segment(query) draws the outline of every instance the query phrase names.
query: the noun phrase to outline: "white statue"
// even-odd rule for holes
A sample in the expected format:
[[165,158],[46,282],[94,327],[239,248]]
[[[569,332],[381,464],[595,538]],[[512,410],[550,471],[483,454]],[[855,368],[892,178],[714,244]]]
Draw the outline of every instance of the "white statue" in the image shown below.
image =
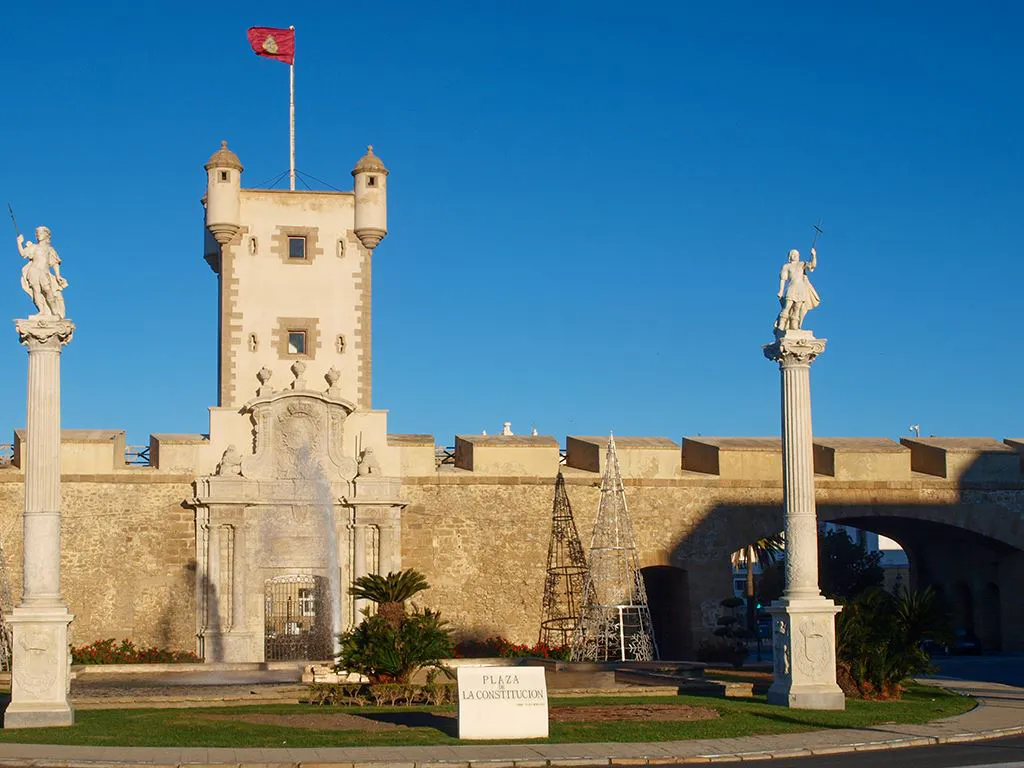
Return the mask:
[[820,298],[809,279],[807,274],[817,268],[816,251],[813,246],[810,250],[811,262],[800,262],[799,253],[795,248],[789,252],[787,263],[783,265],[780,275],[780,285],[778,295],[782,307],[775,324],[775,329],[780,332],[791,330],[800,330],[806,313],[820,304]]
[[21,286],[32,299],[38,310],[36,317],[52,317],[65,318],[65,308],[62,291],[69,283],[61,276],[59,267],[61,260],[51,244],[51,234],[49,228],[42,226],[36,228],[37,242],[25,241],[22,235],[17,236],[18,250],[22,257],[28,260],[21,273]]

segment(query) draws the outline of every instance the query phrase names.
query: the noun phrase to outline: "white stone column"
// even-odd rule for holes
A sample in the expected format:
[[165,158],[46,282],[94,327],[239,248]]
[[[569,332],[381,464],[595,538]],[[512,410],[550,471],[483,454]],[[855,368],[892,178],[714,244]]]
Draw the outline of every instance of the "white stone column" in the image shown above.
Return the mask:
[[73,618],[60,593],[60,355],[63,347],[71,340],[75,326],[71,321],[55,317],[15,320],[21,344],[27,345],[29,354],[27,400],[26,445],[24,471],[25,504],[23,518],[23,590],[21,601],[5,619],[13,628],[12,700],[4,715],[4,728],[63,726],[74,724],[74,712],[68,701],[70,678],[70,657],[68,645],[68,627]]
[[782,599],[774,603],[770,611],[773,616],[774,681],[768,692],[769,702],[797,708],[838,710],[845,708],[845,697],[836,683],[835,616],[841,609],[821,595],[818,583],[818,537],[815,499],[809,373],[811,362],[824,351],[826,340],[816,339],[809,330],[789,330],[779,335],[776,342],[763,348],[766,357],[779,363],[781,374],[781,391],[786,590]]
[[[352,575],[353,581],[368,574],[367,561],[367,525],[361,519],[357,508],[355,515],[353,530],[353,554]],[[353,626],[358,625],[365,617],[364,612],[368,605],[368,601],[364,599],[355,599],[354,606]]]

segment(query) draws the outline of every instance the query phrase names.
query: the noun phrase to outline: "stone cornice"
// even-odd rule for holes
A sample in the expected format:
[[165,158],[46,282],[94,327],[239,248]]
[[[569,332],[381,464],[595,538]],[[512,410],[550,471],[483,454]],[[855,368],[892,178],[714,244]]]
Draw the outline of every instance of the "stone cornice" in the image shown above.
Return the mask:
[[23,319],[16,319],[15,324],[20,343],[29,347],[31,351],[38,349],[52,349],[59,350],[71,341],[75,327],[71,320],[54,317],[38,317]]

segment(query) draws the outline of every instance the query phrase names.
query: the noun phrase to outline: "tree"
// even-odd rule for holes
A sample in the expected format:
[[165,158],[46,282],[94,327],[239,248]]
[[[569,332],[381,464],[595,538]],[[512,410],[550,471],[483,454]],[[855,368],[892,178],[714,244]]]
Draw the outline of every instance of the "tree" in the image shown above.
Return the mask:
[[882,586],[884,579],[884,572],[879,563],[882,556],[880,552],[869,553],[863,546],[853,541],[845,530],[840,529],[822,530],[818,536],[819,550],[819,585],[822,592],[826,597],[842,600],[850,599],[869,589]]
[[746,622],[748,631],[756,635],[756,608],[757,596],[755,587],[754,566],[760,564],[762,568],[762,577],[767,567],[775,564],[776,560],[783,549],[784,541],[781,534],[760,538],[733,555],[734,566],[740,561],[746,561]]
[[368,600],[378,605],[377,614],[389,624],[396,631],[406,615],[405,602],[420,592],[428,589],[429,585],[423,575],[414,569],[409,569],[397,572],[390,572],[385,576],[370,574],[355,579],[349,591],[355,598]]

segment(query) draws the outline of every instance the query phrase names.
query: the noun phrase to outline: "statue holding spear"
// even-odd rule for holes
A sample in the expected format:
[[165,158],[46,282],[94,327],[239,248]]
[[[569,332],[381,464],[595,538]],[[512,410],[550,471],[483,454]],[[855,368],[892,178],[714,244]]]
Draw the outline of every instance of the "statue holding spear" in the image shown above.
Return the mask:
[[816,242],[818,237],[823,231],[818,223],[814,226],[815,232],[814,240],[810,249],[811,260],[807,262],[800,261],[798,250],[794,249],[789,252],[787,263],[783,265],[780,275],[780,285],[778,295],[782,308],[775,323],[776,334],[781,334],[789,330],[800,330],[806,313],[820,304],[820,297],[809,280],[808,274],[817,267]]
[[36,228],[37,242],[28,241],[20,234],[14,214],[13,209],[9,203],[9,210],[16,233],[19,253],[27,262],[22,269],[21,278],[22,288],[32,299],[38,311],[36,318],[55,317],[63,319],[66,313],[62,292],[69,284],[60,274],[61,259],[51,244],[51,233],[48,227],[40,226]]

